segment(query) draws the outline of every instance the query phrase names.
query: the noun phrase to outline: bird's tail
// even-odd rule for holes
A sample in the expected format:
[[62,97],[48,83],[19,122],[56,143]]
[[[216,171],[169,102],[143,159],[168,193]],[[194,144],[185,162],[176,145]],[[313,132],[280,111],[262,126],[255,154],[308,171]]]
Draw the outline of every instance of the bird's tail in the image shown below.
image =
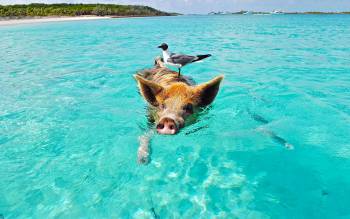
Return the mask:
[[204,55],[197,55],[196,57],[198,58],[194,60],[191,62],[196,62],[202,60],[211,56],[211,54],[206,54]]

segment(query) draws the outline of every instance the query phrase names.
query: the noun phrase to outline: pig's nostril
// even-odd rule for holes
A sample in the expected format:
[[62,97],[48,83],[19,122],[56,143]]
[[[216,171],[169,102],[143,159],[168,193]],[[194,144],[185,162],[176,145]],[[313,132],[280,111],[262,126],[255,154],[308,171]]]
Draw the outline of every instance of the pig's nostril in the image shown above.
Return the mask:
[[163,129],[164,128],[164,124],[158,124],[156,128],[159,129]]
[[169,129],[173,130],[175,128],[174,125],[169,125]]

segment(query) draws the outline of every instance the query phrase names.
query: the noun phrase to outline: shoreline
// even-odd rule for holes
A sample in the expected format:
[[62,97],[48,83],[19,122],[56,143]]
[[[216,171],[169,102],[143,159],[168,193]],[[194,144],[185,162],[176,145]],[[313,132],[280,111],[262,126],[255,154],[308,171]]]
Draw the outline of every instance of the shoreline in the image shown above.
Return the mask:
[[66,16],[58,17],[54,16],[52,17],[40,17],[20,18],[14,18],[4,19],[0,19],[0,26],[9,26],[23,24],[45,23],[50,22],[54,22],[71,21],[90,20],[99,20],[103,19],[120,18],[124,18],[124,16],[80,16],[72,17]]

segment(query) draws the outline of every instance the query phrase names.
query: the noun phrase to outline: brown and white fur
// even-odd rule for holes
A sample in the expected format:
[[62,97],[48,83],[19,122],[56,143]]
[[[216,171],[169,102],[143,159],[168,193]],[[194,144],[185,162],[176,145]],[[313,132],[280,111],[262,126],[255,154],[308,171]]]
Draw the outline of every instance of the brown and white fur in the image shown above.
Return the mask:
[[[142,71],[135,75],[134,76],[138,84],[140,93],[149,104],[149,111],[150,119],[156,126],[157,132],[160,134],[176,134],[185,124],[186,119],[201,108],[211,104],[217,95],[223,76],[221,75],[203,84],[195,85],[191,79],[165,67],[161,59],[157,57],[154,68]],[[147,133],[140,137],[140,146],[138,150],[138,161],[142,163],[147,163],[149,160],[150,149],[149,147],[150,133]]]

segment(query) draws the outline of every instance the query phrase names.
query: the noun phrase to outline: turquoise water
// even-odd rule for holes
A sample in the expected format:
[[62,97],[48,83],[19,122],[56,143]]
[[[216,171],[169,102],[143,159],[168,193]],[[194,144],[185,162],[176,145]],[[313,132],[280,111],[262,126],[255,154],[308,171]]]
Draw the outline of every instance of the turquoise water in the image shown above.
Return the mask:
[[[0,27],[0,214],[7,218],[248,218],[350,218],[350,16],[342,15],[279,15],[273,16],[191,16],[63,22]],[[154,57],[161,53],[155,46],[167,41],[175,51],[187,53],[212,53],[212,57],[201,63],[185,67],[183,73],[191,76],[198,82],[204,82],[219,74],[225,74],[225,80],[215,102],[209,110],[201,115],[197,123],[185,128],[176,136],[155,136],[152,140],[152,162],[146,166],[138,165],[136,161],[138,138],[147,129],[146,104],[139,95],[132,75],[138,70],[152,66]]]

